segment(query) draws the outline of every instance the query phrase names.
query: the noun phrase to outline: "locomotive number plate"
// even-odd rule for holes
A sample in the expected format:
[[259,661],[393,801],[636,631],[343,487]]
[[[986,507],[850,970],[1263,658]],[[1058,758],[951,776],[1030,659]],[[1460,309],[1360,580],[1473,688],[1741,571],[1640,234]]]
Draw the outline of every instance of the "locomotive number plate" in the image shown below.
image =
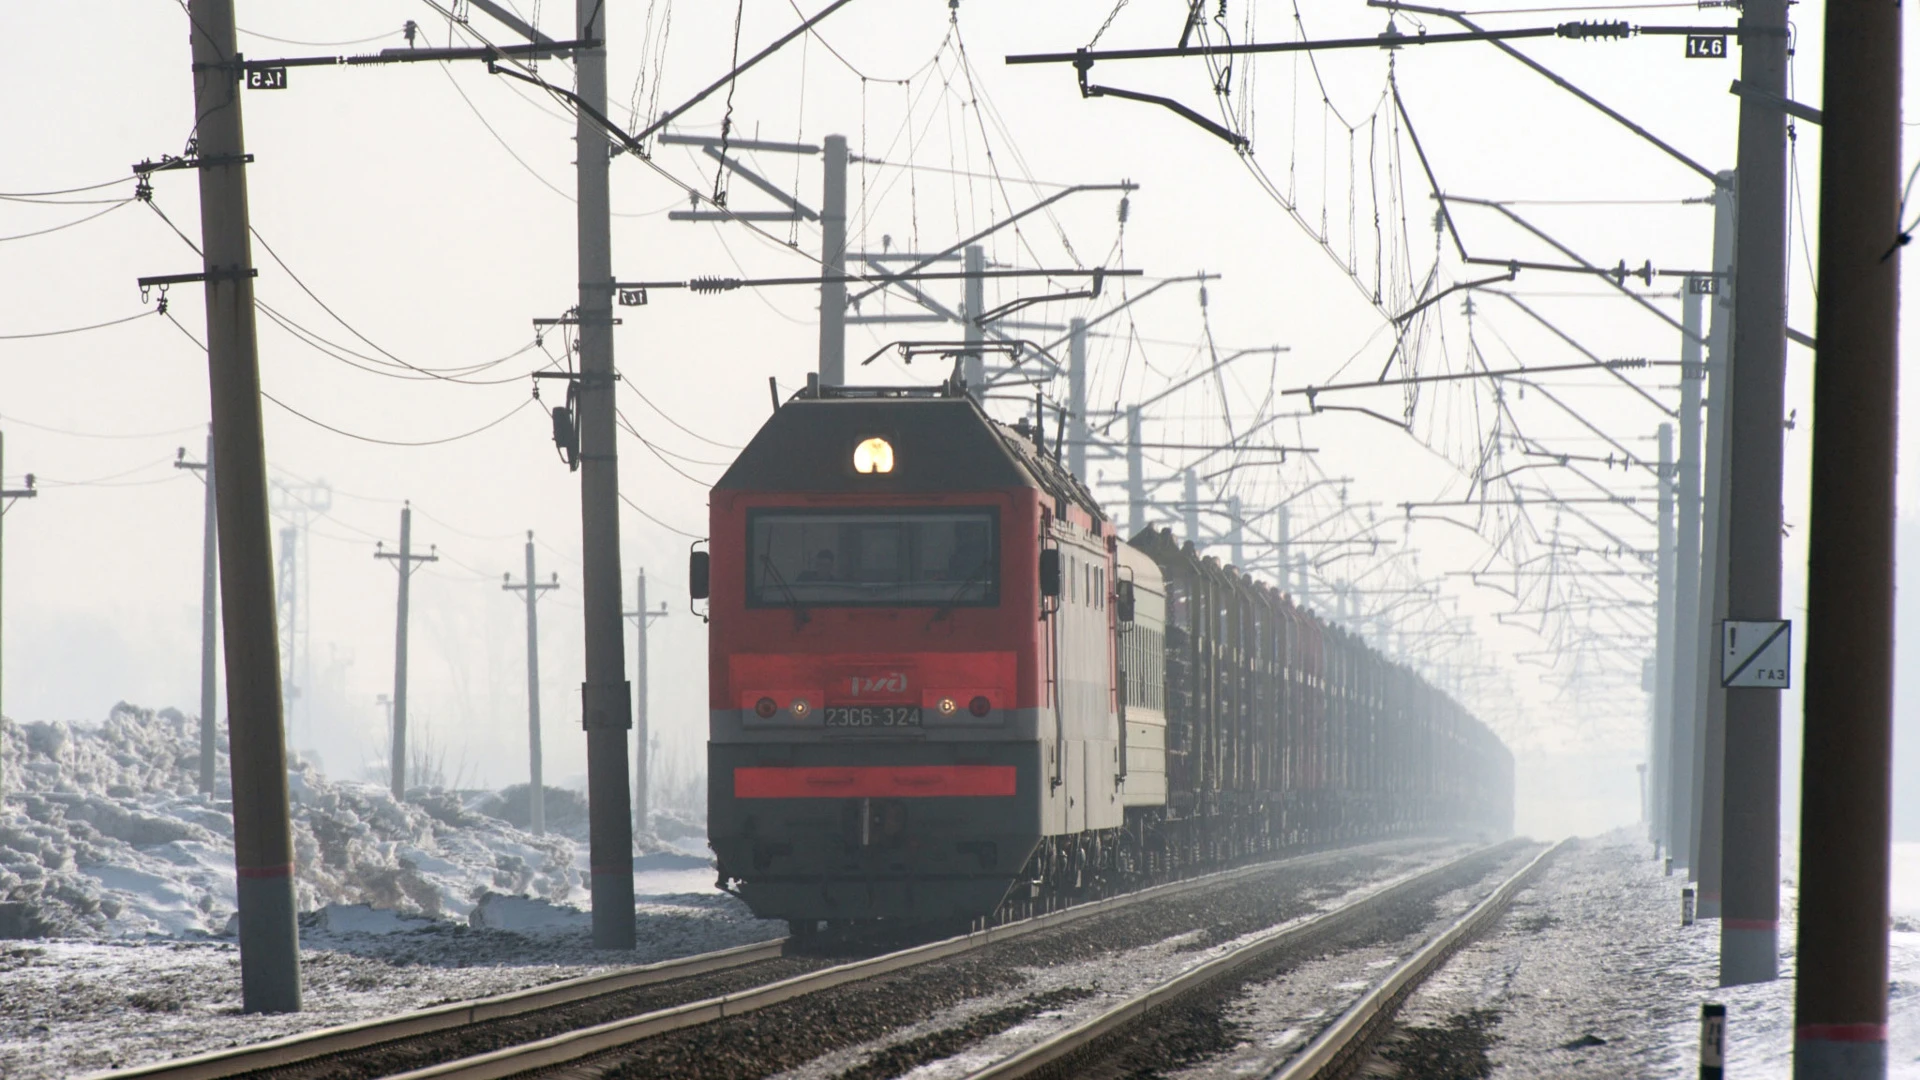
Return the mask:
[[832,728],[896,728],[921,726],[921,708],[916,706],[828,706],[822,710],[824,727]]

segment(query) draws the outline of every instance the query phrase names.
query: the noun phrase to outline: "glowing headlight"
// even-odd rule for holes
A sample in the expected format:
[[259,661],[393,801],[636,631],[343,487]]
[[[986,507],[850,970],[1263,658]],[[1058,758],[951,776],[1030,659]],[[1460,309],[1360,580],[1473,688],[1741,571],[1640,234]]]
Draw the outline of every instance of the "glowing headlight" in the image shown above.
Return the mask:
[[790,710],[794,716],[803,718],[808,714],[810,707],[805,698],[798,698],[793,700],[790,706]]
[[890,473],[894,466],[894,456],[892,447],[884,438],[875,437],[866,439],[858,444],[854,451],[853,459],[856,472],[863,474],[881,474]]
[[955,701],[952,697],[942,697],[937,704],[937,709],[942,716],[951,716],[957,711],[957,705]]

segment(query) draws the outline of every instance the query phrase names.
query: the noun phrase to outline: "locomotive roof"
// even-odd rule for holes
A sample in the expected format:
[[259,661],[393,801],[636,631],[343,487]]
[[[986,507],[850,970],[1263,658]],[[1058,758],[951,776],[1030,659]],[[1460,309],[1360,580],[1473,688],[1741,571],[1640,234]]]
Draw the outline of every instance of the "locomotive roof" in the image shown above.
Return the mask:
[[[780,405],[714,486],[715,490],[784,492],[921,494],[1032,487],[1080,505],[1097,520],[1105,520],[1096,502],[1065,466],[1040,453],[1028,437],[990,419],[970,397],[946,391],[809,388]],[[887,474],[859,474],[853,468],[854,447],[876,436],[892,445],[894,468]]]

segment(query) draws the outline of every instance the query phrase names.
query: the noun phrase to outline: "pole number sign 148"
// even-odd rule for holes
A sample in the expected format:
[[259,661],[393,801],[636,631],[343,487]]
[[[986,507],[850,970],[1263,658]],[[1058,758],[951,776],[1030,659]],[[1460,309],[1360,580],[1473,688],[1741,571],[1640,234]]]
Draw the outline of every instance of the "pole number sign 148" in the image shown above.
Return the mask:
[[1726,620],[1723,625],[1722,672],[1721,683],[1724,688],[1787,689],[1790,685],[1791,664],[1790,655],[1790,620],[1748,621]]

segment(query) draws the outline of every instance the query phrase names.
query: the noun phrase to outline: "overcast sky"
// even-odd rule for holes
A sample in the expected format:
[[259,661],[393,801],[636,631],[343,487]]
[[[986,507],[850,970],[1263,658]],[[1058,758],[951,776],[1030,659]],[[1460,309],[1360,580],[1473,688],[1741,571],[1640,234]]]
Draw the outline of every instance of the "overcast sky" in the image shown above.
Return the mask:
[[[1646,474],[1605,464],[1524,470],[1508,481],[1531,493],[1639,498],[1635,505],[1417,512],[1458,522],[1408,521],[1402,504],[1478,497],[1471,475],[1500,431],[1504,470],[1523,465],[1513,435],[1575,455],[1653,454],[1658,402],[1678,402],[1673,370],[1538,377],[1560,402],[1483,381],[1319,397],[1372,410],[1303,416],[1299,387],[1398,375],[1579,362],[1548,322],[1597,356],[1678,360],[1679,332],[1592,278],[1529,271],[1503,290],[1450,295],[1396,342],[1394,315],[1437,288],[1485,276],[1440,236],[1409,120],[1442,191],[1509,203],[1508,211],[1454,204],[1461,240],[1473,257],[1568,261],[1515,217],[1594,264],[1698,270],[1710,262],[1713,212],[1705,178],[1486,44],[1241,59],[1230,73],[1179,59],[1096,65],[1093,82],[1174,96],[1252,137],[1250,154],[1166,110],[1113,98],[1082,100],[1069,65],[1006,67],[1009,52],[1174,44],[1185,3],[1104,4],[860,0],[685,116],[679,130],[807,143],[841,132],[862,159],[850,172],[853,248],[938,250],[1072,184],[1138,183],[1123,216],[1117,191],[1074,193],[984,241],[1001,267],[1124,266],[1146,272],[1092,300],[1036,304],[1022,320],[1094,319],[1163,278],[1209,271],[1218,281],[1169,285],[1103,323],[1090,348],[1090,405],[1098,410],[1156,393],[1233,351],[1258,349],[1149,410],[1148,441],[1210,445],[1272,419],[1255,441],[1317,450],[1215,476],[1207,493],[1262,509],[1329,477],[1291,505],[1293,525],[1380,537],[1380,548],[1299,548],[1324,559],[1309,592],[1357,579],[1422,663],[1489,668],[1464,698],[1537,765],[1524,784],[1565,797],[1544,830],[1631,817],[1646,701],[1636,688],[1650,622],[1632,607],[1540,616],[1538,594],[1505,595],[1458,574],[1565,547],[1651,546]],[[324,480],[331,500],[306,523],[295,743],[344,776],[378,759],[392,668],[395,575],[373,546],[397,541],[400,501],[414,501],[413,542],[441,555],[415,577],[411,722],[467,783],[510,784],[525,772],[523,612],[499,575],[522,575],[524,532],[536,530],[538,572],[563,586],[540,602],[548,776],[581,774],[578,486],[555,456],[526,375],[565,354],[561,333],[534,345],[533,318],[559,316],[574,300],[573,120],[560,100],[473,63],[294,69],[288,90],[245,95],[258,292],[269,464],[291,497]],[[0,297],[0,418],[8,486],[34,471],[42,494],[6,515],[5,710],[17,720],[98,720],[116,700],[197,710],[201,485],[171,464],[178,446],[200,455],[208,410],[198,288],[171,289],[166,319],[134,278],[197,270],[198,207],[191,173],[156,175],[151,207],[132,201],[131,163],[183,150],[193,123],[186,15],[173,0],[7,4],[0,27],[27,48],[0,75]],[[659,289],[615,331],[621,410],[638,434],[621,436],[623,563],[671,613],[654,627],[652,712],[671,769],[690,776],[703,760],[706,634],[685,603],[685,550],[705,529],[705,488],[766,415],[768,377],[790,391],[816,364],[816,292],[790,288],[703,296]],[[613,162],[614,273],[625,280],[815,272],[816,226],[670,223],[667,213],[717,189],[712,163],[684,145]],[[1713,170],[1734,164],[1737,60],[1686,60],[1676,38],[1526,42],[1519,47]],[[735,5],[608,0],[611,117],[629,126],[680,102],[799,21],[788,0],[749,0]],[[411,0],[241,0],[242,48],[251,59],[403,48],[402,24],[417,22],[423,45],[513,36],[478,10],[457,32],[433,4]],[[1376,35],[1386,14],[1356,2],[1231,3],[1211,41]],[[1787,597],[1799,618],[1812,355],[1788,349]],[[1810,254],[1818,186],[1819,130],[1801,123],[1794,165],[1790,324],[1814,334]],[[856,363],[897,338],[956,336],[951,325],[852,326],[846,351],[857,382],[924,382],[945,375],[936,361]],[[1656,24],[1732,22],[1685,4],[1476,15],[1487,26],[1530,26],[1589,16]],[[1798,5],[1792,96],[1819,106],[1819,4]],[[748,164],[813,207],[821,198],[818,157],[753,152]],[[995,283],[988,304],[1080,286],[1064,279]],[[568,37],[572,5],[518,2],[553,37]],[[1677,278],[1628,288],[1677,319]],[[722,184],[736,210],[778,206],[737,176]],[[1630,578],[1592,578],[1585,596],[1648,597]],[[1110,506],[1123,514],[1118,461],[1093,461]],[[897,293],[868,301],[862,315],[920,311]],[[396,367],[459,368],[503,359],[455,382]],[[1150,453],[1163,477],[1199,453],[1171,448]],[[1451,652],[1432,631],[1468,625],[1474,642]],[[1579,566],[1627,569],[1633,556],[1580,554]],[[570,87],[569,66],[549,59],[538,76]],[[1415,586],[1442,590],[1439,604],[1394,598]],[[958,307],[957,282],[927,292]]]

